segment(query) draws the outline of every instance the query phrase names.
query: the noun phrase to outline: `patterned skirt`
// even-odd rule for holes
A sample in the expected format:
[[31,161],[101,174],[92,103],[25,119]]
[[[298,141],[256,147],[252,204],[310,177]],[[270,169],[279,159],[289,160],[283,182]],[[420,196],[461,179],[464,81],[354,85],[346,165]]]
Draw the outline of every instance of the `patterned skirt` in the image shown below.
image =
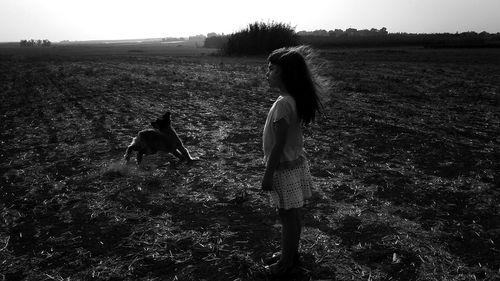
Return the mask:
[[281,164],[275,172],[273,176],[273,191],[270,192],[273,205],[281,209],[302,208],[306,202],[312,195],[312,178],[306,158],[300,158],[297,160],[292,162]]

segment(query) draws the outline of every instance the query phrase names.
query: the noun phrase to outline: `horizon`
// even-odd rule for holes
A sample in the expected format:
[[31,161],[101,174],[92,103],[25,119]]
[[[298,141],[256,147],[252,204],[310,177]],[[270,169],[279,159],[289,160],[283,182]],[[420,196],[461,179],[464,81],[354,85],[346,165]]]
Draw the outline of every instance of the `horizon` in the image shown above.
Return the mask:
[[11,29],[3,28],[0,33],[0,42],[16,42],[33,39],[46,39],[52,42],[73,41],[133,40],[159,38],[184,38],[212,33],[228,35],[240,31],[253,22],[278,22],[288,24],[298,32],[302,31],[329,30],[354,28],[358,30],[387,28],[389,33],[430,34],[443,33],[486,32],[494,34],[500,32],[500,23],[497,19],[496,11],[500,10],[500,0],[482,0],[479,4],[474,0],[441,0],[437,1],[425,0],[416,1],[384,0],[377,1],[319,0],[312,1],[306,6],[295,0],[284,1],[280,0],[268,3],[264,0],[257,0],[250,2],[238,2],[223,0],[206,1],[186,0],[179,3],[167,3],[157,0],[144,0],[140,2],[132,0],[109,0],[105,1],[91,0],[86,1],[80,0],[69,1],[59,0],[3,0],[0,4],[0,26],[7,26]]
[[[141,38],[128,38],[106,39],[107,38],[99,39],[77,40],[73,40],[49,41],[54,44],[63,43],[70,42],[68,43],[87,42],[99,42],[103,41],[116,42],[124,41],[125,42],[131,42],[136,41],[142,43],[146,43],[140,41],[147,41],[156,42],[164,40],[171,40],[175,39],[181,41],[187,41],[192,40],[189,38],[200,36],[204,36],[205,39],[210,37],[209,34],[216,32],[211,32],[207,34],[200,34],[176,37],[167,36],[165,37]],[[418,33],[398,32],[394,32],[386,31],[390,34],[401,34],[422,35],[445,34],[457,34],[455,33],[448,32],[434,33]],[[295,30],[296,33],[307,32],[313,32],[321,30],[319,29],[315,30]],[[44,40],[48,38],[26,38],[20,40],[20,41],[25,40]],[[464,33],[469,33],[473,32],[479,34],[482,32],[472,31],[465,31],[463,32],[458,32],[459,34]],[[13,41],[3,42],[0,41],[0,43],[19,43],[19,41]],[[500,32],[493,32],[495,33],[485,32],[491,35],[495,35],[500,34]],[[215,36],[228,36],[232,34],[218,34]],[[370,28],[365,29],[357,29],[357,31],[370,30]],[[330,30],[325,31],[334,31],[335,29]]]

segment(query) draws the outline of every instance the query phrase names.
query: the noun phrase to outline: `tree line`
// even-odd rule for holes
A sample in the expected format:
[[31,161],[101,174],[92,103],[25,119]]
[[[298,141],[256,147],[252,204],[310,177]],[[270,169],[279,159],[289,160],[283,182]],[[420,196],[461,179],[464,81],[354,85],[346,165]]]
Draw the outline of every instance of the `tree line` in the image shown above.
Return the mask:
[[349,31],[336,36],[328,36],[313,34],[303,34],[300,38],[302,43],[312,45],[319,48],[338,47],[379,47],[402,46],[419,46],[433,48],[467,48],[490,47],[500,47],[500,33],[492,34],[485,32],[478,33],[474,32],[452,33],[417,34],[411,33],[388,33],[384,34],[379,32],[370,34],[362,31]]
[[36,40],[32,39],[28,40],[21,40],[20,42],[20,46],[23,47],[49,47],[51,46],[51,42],[47,39],[39,40],[41,39]]
[[474,32],[422,34],[406,33],[389,33],[385,27],[378,29],[373,28],[360,30],[352,28],[344,30],[337,29],[328,31],[322,30],[296,32],[290,25],[279,23],[267,23],[257,22],[251,24],[246,28],[238,32],[228,35],[211,36],[205,39],[204,48],[216,48],[226,55],[252,55],[265,54],[279,47],[306,44],[318,48],[341,47],[380,47],[403,46],[419,46],[433,48],[477,48],[500,47],[500,33],[492,34],[485,32],[478,33]]
[[372,28],[370,30],[366,29],[359,30],[354,28],[349,28],[345,30],[339,29],[331,30],[327,31],[322,29],[313,31],[299,31],[297,34],[300,36],[311,36],[336,37],[369,36],[383,36],[388,35],[387,28],[384,27],[380,29]]

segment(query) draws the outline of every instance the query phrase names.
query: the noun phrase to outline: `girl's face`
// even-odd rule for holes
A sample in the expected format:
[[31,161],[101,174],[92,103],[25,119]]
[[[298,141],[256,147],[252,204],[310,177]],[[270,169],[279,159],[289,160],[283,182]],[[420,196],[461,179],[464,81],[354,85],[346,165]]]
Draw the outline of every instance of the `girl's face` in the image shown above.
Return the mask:
[[271,88],[281,88],[282,86],[282,84],[280,74],[280,67],[277,65],[270,63],[269,62],[268,69],[268,70],[266,74],[266,77],[268,81]]

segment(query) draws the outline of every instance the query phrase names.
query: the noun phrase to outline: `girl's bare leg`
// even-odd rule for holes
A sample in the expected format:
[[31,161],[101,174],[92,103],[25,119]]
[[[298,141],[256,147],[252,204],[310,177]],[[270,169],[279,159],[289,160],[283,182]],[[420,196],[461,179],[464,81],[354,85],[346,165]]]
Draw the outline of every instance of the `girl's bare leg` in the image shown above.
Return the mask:
[[282,222],[281,258],[280,262],[285,268],[289,268],[293,265],[295,257],[298,255],[298,251],[300,238],[301,229],[300,214],[300,208],[288,209],[290,210],[279,209],[279,215]]

